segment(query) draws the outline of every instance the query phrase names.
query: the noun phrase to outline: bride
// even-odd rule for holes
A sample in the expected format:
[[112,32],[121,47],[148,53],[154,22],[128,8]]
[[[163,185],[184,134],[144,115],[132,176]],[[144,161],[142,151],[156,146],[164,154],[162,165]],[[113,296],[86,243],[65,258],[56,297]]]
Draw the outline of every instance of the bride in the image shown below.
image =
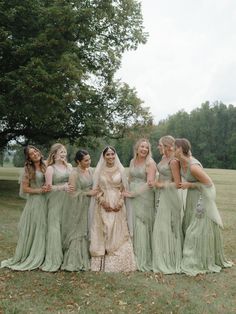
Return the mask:
[[121,164],[114,148],[108,145],[103,151],[94,173],[94,188],[97,188],[99,191],[96,197],[92,199],[90,209],[91,231],[91,242],[90,246],[91,262],[91,271],[119,272],[127,272],[136,270],[133,249],[131,239],[131,229],[132,223],[131,218],[131,211],[125,204],[123,193],[128,187],[127,179],[124,168]]

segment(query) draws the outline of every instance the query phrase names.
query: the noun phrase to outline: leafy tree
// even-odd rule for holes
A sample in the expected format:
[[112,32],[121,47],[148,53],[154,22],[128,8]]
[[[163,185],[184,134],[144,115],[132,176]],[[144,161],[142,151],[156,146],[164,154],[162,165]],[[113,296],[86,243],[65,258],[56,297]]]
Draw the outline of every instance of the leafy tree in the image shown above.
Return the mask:
[[236,130],[234,130],[230,136],[227,141],[228,155],[229,163],[227,168],[232,169],[236,169],[236,143]]
[[[184,111],[180,111],[175,114],[170,116],[165,120],[160,122],[154,129],[151,135],[151,141],[158,140],[161,136],[169,134],[175,137],[184,137],[189,139],[192,145],[192,149],[193,155],[201,161],[204,167],[221,168],[236,168],[236,108],[232,105],[227,106],[221,102],[216,102],[211,104],[207,101],[198,108],[188,113]],[[157,160],[161,159],[158,153],[156,154],[154,149],[154,156]]]
[[125,50],[134,49],[141,43],[145,43],[147,37],[143,30],[142,19],[140,4],[135,0],[77,0],[73,1],[63,0],[26,0],[22,1],[10,0],[0,0],[0,147],[4,147],[10,140],[15,139],[20,142],[24,140],[42,144],[57,139],[68,138],[73,143],[79,136],[83,141],[86,136],[102,136],[109,134],[116,136],[123,132],[123,128],[134,123],[144,123],[151,119],[148,109],[142,108],[142,103],[138,98],[135,91],[124,84],[114,81],[114,73],[119,68],[122,54]]

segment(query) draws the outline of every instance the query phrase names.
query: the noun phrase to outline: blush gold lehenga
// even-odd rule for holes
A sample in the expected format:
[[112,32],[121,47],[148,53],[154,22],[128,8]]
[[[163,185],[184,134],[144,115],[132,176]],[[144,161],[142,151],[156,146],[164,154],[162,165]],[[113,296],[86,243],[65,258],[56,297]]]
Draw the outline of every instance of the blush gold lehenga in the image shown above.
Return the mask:
[[[128,272],[136,270],[136,268],[130,232],[131,231],[129,227],[132,223],[129,219],[131,216],[126,206],[122,193],[123,189],[128,186],[124,168],[121,164],[117,155],[116,154],[115,164],[111,167],[107,167],[103,155],[102,155],[98,164],[95,170],[94,179],[94,187],[98,187],[99,193],[96,198],[92,198],[90,207],[91,225],[91,242],[90,246],[91,262],[91,270],[94,271],[117,272]],[[101,205],[102,200],[108,202],[113,209],[118,205],[120,209],[119,211],[106,211]]]

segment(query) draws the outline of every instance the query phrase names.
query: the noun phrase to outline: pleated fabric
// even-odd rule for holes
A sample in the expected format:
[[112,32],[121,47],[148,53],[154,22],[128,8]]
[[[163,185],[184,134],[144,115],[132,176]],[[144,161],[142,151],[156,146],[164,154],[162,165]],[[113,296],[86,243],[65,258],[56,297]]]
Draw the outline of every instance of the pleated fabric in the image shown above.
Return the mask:
[[[16,270],[22,271],[35,269],[41,266],[45,258],[46,238],[47,227],[46,224],[46,217],[47,209],[46,196],[43,194],[29,194],[18,225],[19,235],[14,257],[7,260],[1,262],[1,267],[7,267]],[[43,185],[44,181],[44,176],[40,171],[36,171],[35,181],[29,183],[32,188],[39,188]]]
[[152,270],[155,272],[160,272],[165,274],[180,273],[181,271],[182,249],[182,242],[183,240],[181,224],[181,213],[183,205],[181,201],[179,192],[175,187],[172,181],[172,175],[169,163],[171,161],[161,161],[157,166],[159,174],[159,181],[167,185],[163,188],[159,189],[159,198],[156,204],[156,215],[153,229],[152,250],[153,255],[152,260]]
[[[97,195],[91,225],[91,241],[90,245],[91,263],[91,270],[94,271],[117,272],[130,272],[136,270],[133,248],[130,234],[128,226],[127,216],[125,203],[122,194],[124,187],[122,180],[122,173],[116,165],[112,167],[104,167],[100,174],[98,185],[101,192]],[[116,212],[115,211],[107,212],[101,205],[101,200],[105,200],[114,209],[120,201],[121,206],[120,210]]]
[[181,266],[182,271],[188,275],[194,276],[200,273],[220,272],[222,268],[231,267],[232,263],[226,260],[225,255],[224,257],[223,242],[220,227],[207,216],[205,212],[202,216],[196,215],[195,216],[192,222],[187,230],[185,240],[184,242],[183,255]]
[[[48,195],[48,203],[47,228],[46,251],[45,261],[41,267],[43,271],[54,272],[60,269],[63,260],[62,239],[62,231],[61,227],[62,219],[62,211],[64,203],[69,196],[66,191],[51,191]],[[56,167],[54,167],[53,178],[53,185],[60,185],[68,182],[69,174],[70,170],[63,172],[59,171]]]
[[72,174],[70,176],[70,183],[72,180],[75,187],[75,191],[67,200],[64,205],[63,210],[62,230],[63,244],[63,253],[64,251],[63,263],[61,269],[69,271],[85,271],[90,269],[89,239],[88,238],[88,211],[90,203],[90,196],[85,195],[92,187],[92,169],[89,169],[88,175],[83,174],[78,168],[73,170]]
[[[183,250],[183,257],[181,265],[181,270],[188,275],[194,276],[200,273],[220,272],[221,269],[227,267],[231,267],[232,263],[225,258],[224,253],[221,229],[223,226],[221,218],[215,202],[216,193],[214,185],[203,185],[194,178],[195,182],[195,188],[188,191],[186,202],[186,210],[191,211],[188,222],[185,226],[185,234]],[[201,165],[196,159],[192,158],[190,161],[185,177],[187,181],[193,182],[193,176],[190,177],[190,165],[194,163]]]
[[130,178],[130,191],[134,193],[135,197],[131,198],[130,200],[133,211],[133,241],[134,251],[137,268],[140,271],[152,271],[152,239],[153,227],[155,212],[155,196],[154,189],[148,187],[146,183],[147,182],[146,171],[146,165],[135,166],[131,163],[129,172]]

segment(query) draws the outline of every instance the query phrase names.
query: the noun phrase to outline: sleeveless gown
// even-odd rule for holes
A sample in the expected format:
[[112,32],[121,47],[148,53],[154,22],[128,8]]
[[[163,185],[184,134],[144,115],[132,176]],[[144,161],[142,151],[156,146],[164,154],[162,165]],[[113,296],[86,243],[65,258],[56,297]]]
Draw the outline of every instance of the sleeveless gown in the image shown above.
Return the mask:
[[[14,257],[10,259],[1,262],[1,267],[7,267],[16,270],[22,271],[35,269],[41,266],[43,262],[45,257],[46,237],[46,210],[47,212],[46,195],[44,194],[27,194],[27,200],[18,225],[19,235]],[[40,188],[44,183],[44,176],[42,172],[36,170],[35,181],[31,180],[30,183],[30,187],[35,188]]]
[[[181,213],[182,205],[178,191],[173,184],[166,187],[159,189],[159,198],[157,204],[156,215],[153,230],[153,237],[152,244],[153,254],[152,267],[154,272],[160,272],[165,274],[180,273],[181,271],[182,247]],[[161,161],[157,166],[159,177],[158,181],[170,184],[172,181],[172,174],[169,162]]]
[[[182,225],[183,235],[185,236],[187,228],[188,228],[194,216],[197,205],[201,194],[199,190],[197,189],[188,189],[186,194],[186,202],[183,217]],[[188,182],[195,183],[197,182],[197,178],[193,177],[190,171],[190,167],[188,167],[185,174],[181,168],[181,174],[184,179]],[[194,157],[191,161],[191,164],[197,164],[201,166],[202,167],[201,163],[197,160]]]
[[[58,270],[61,266],[63,260],[62,241],[61,233],[62,211],[64,203],[69,194],[65,191],[51,191],[48,195],[48,212],[47,221],[48,225],[47,232],[46,255],[45,260],[42,266],[42,271],[54,272]],[[65,172],[60,171],[53,165],[54,170],[53,175],[52,185],[61,185],[68,182],[69,174],[70,172],[68,168]]]
[[133,213],[133,241],[135,257],[136,261],[137,269],[141,271],[152,271],[152,236],[154,219],[155,205],[155,196],[154,189],[148,188],[146,183],[147,181],[146,164],[138,166],[134,166],[133,162],[131,161],[129,172],[130,182],[130,191],[135,193],[135,197],[129,199],[132,207]]
[[[192,207],[191,218],[189,221],[189,225],[186,230],[183,249],[183,257],[181,265],[182,271],[188,275],[194,276],[200,273],[219,272],[223,268],[232,266],[232,263],[226,260],[223,249],[223,242],[220,228],[222,227],[222,223],[215,201],[215,188],[213,184],[210,186],[202,184],[198,181],[198,189],[191,189],[191,195]],[[190,168],[191,164],[197,164],[201,165],[196,159],[191,158],[186,173],[182,173],[186,180],[192,180],[192,174],[190,177]],[[186,205],[190,203],[190,198],[188,201],[189,193],[187,195]],[[198,198],[197,205],[196,202],[197,197]],[[196,194],[193,198],[194,193]]]
[[62,267],[60,267],[64,270],[71,271],[90,270],[90,256],[89,252],[88,231],[88,211],[91,197],[84,194],[92,188],[92,170],[90,167],[88,175],[83,174],[80,170],[76,168],[73,171],[71,175],[75,178],[75,192],[70,196],[68,198],[64,205],[63,212],[62,230],[63,232],[63,245],[64,255]]

